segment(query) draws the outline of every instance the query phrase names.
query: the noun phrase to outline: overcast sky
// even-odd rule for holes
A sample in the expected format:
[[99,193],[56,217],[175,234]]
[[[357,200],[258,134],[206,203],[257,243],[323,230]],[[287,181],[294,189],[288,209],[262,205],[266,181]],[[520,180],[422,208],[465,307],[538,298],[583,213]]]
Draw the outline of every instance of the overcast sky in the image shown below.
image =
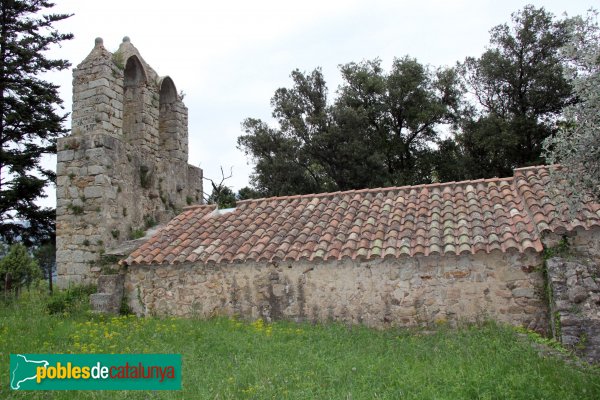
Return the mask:
[[[203,168],[205,177],[220,178],[219,166],[233,167],[233,178],[225,182],[235,190],[247,185],[252,171],[251,161],[237,148],[236,139],[242,132],[239,124],[247,117],[271,119],[270,99],[277,87],[290,87],[289,73],[296,68],[307,72],[321,66],[332,99],[340,82],[338,64],[380,57],[388,70],[394,57],[410,55],[422,63],[434,66],[452,65],[468,56],[480,56],[489,40],[489,31],[493,26],[510,21],[510,14],[528,4],[543,6],[559,17],[565,12],[570,16],[584,13],[596,3],[591,0],[548,1],[422,0],[417,1],[349,0],[304,0],[300,1],[268,0],[190,1],[118,0],[85,1],[79,0],[57,0],[53,12],[74,13],[72,17],[56,25],[62,32],[73,32],[75,38],[52,50],[53,57],[67,58],[75,67],[92,50],[95,37],[102,37],[107,50],[116,51],[124,36],[129,36],[144,58],[160,75],[170,75],[178,90],[185,93],[185,102],[189,110],[189,163]],[[66,110],[71,111],[72,78],[69,70],[50,74],[48,78],[60,85]],[[55,206],[54,189],[43,204]]]

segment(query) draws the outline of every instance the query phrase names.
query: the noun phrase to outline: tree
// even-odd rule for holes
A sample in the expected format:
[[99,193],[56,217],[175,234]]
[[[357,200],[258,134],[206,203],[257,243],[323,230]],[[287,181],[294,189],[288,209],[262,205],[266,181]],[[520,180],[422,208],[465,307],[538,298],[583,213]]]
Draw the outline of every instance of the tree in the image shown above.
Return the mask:
[[218,183],[212,179],[205,177],[203,178],[211,183],[212,189],[211,195],[206,199],[208,204],[216,204],[219,209],[230,208],[235,207],[236,203],[236,197],[234,193],[230,187],[224,185],[225,180],[230,179],[233,174],[232,167],[230,170],[230,174],[225,177],[223,169],[221,166],[221,173],[222,177],[220,182]]
[[366,148],[360,158],[368,161],[357,175],[370,176],[369,171],[377,171],[379,177],[372,177],[369,182],[350,184],[347,188],[402,185],[408,185],[432,182],[432,167],[431,163],[432,147],[440,138],[440,125],[453,123],[460,104],[460,93],[456,72],[452,69],[438,69],[434,71],[420,63],[415,59],[406,56],[394,59],[390,73],[385,74],[380,65],[380,60],[346,64],[341,69],[345,82],[339,89],[340,96],[336,102],[337,118],[341,136],[355,136],[361,139]]
[[569,42],[562,48],[562,52],[570,62],[565,72],[566,77],[572,83],[578,102],[564,109],[565,122],[554,136],[547,138],[544,144],[544,155],[550,164],[560,163],[564,168],[554,174],[556,178],[565,182],[569,187],[573,200],[581,199],[588,194],[600,202],[600,40],[600,30],[596,21],[597,13],[592,11],[586,18],[577,17],[570,22],[569,26],[571,34]]
[[236,198],[239,200],[256,199],[263,198],[266,196],[265,195],[258,191],[250,187],[246,186],[246,187],[241,188],[236,195]]
[[467,58],[460,68],[463,80],[475,103],[463,120],[461,132],[457,137],[467,159],[468,178],[473,178],[511,175],[514,167],[543,163],[541,153],[543,140],[557,131],[557,121],[564,107],[573,102],[571,83],[563,75],[563,60],[560,51],[568,39],[568,20],[555,20],[552,14],[540,8],[529,5],[519,12],[512,14],[512,26],[505,24],[494,27],[491,31],[490,46],[480,58]]
[[217,204],[218,208],[221,209],[233,208],[236,204],[236,196],[232,189],[226,186],[217,186],[213,187],[213,191],[209,197],[207,203],[210,204]]
[[0,286],[5,293],[5,298],[11,291],[17,295],[23,286],[27,286],[40,277],[40,269],[35,259],[30,256],[25,246],[19,243],[12,245],[7,253],[0,261]]
[[290,74],[294,83],[292,88],[278,88],[270,102],[273,108],[273,117],[278,121],[279,127],[273,128],[259,119],[248,118],[241,124],[246,134],[238,137],[238,147],[255,160],[254,174],[251,180],[254,187],[268,196],[277,196],[293,194],[322,192],[335,187],[327,175],[315,155],[318,149],[316,138],[324,136],[332,124],[330,108],[327,104],[327,86],[319,68],[308,75],[296,70]]
[[36,260],[44,276],[48,281],[49,292],[53,292],[53,274],[56,269],[56,246],[54,242],[47,242],[36,248],[33,253]]
[[440,124],[452,123],[459,104],[460,92],[457,86],[457,77],[454,70],[433,70],[408,57],[394,60],[390,73],[385,73],[379,60],[351,63],[340,66],[344,82],[338,90],[339,96],[332,105],[328,104],[326,83],[319,68],[308,74],[292,71],[293,88],[279,88],[272,99],[273,116],[278,122],[278,127],[271,127],[259,119],[246,119],[242,125],[246,134],[238,138],[239,147],[252,156],[256,164],[252,182],[256,190],[267,196],[276,196],[430,182],[432,178],[432,146],[439,138]]
[[44,187],[55,180],[55,172],[42,167],[40,162],[43,155],[56,153],[56,139],[67,131],[62,127],[67,115],[57,114],[56,109],[61,107],[62,101],[58,95],[57,86],[39,78],[40,73],[68,68],[70,64],[65,60],[48,58],[45,53],[51,46],[72,38],[72,34],[60,34],[52,25],[71,16],[66,14],[39,14],[44,10],[53,6],[51,2],[40,0],[7,0],[1,2],[0,29],[0,202],[0,237],[9,244],[19,240],[26,244],[46,240],[54,235],[55,210],[39,207],[34,201],[44,196]]

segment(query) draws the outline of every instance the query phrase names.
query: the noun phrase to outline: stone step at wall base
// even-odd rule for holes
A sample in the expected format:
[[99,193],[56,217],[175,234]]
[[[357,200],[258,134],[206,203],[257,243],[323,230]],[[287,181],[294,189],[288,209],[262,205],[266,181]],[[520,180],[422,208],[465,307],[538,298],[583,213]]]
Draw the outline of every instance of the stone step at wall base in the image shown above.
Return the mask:
[[116,297],[112,294],[102,293],[97,293],[90,295],[91,306],[93,311],[104,313],[118,313],[120,308],[121,299]]
[[97,289],[97,293],[104,293],[122,295],[123,291],[124,275],[115,274],[113,275],[100,275],[98,279]]

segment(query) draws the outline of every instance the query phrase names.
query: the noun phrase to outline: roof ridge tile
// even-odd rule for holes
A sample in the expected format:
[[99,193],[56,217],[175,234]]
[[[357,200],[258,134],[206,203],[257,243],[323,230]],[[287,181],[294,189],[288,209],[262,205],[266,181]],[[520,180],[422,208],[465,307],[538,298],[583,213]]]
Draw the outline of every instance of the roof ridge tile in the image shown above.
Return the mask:
[[546,231],[557,232],[564,230],[585,229],[600,226],[600,205],[587,202],[575,219],[568,219],[564,206],[564,195],[548,189],[551,166],[516,168],[512,177],[353,190],[314,194],[295,195],[238,201],[234,211],[226,214],[215,213],[216,205],[197,205],[185,207],[183,212],[160,229],[123,262],[130,264],[151,264],[193,262],[208,264],[254,262],[311,260],[376,259],[420,256],[474,254],[480,252],[542,251],[541,234]]

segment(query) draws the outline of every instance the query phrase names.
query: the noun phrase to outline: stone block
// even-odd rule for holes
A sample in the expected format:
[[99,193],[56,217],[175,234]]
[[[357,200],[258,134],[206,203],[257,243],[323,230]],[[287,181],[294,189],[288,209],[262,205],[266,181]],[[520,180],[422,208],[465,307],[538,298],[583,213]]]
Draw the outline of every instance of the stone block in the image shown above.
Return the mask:
[[[100,186],[106,186],[110,185],[110,178],[105,175],[101,173],[96,175],[94,180],[94,184]],[[101,168],[104,170],[104,167]],[[93,175],[92,173],[89,174]]]
[[453,288],[449,288],[447,292],[447,298],[450,300],[459,300],[461,297],[461,289],[458,287],[451,287]]
[[499,269],[497,275],[500,280],[507,282],[514,281],[518,280],[527,279],[527,275],[522,270],[520,266],[504,266]]
[[86,155],[89,159],[91,161],[101,160],[106,154],[104,147],[102,142],[98,143],[99,142],[94,142],[95,146],[94,148],[90,148],[86,150]]
[[578,279],[577,275],[573,272],[574,273],[570,276],[567,275],[566,285],[569,287],[573,287],[578,284],[577,283]]
[[516,288],[512,290],[512,292],[515,297],[519,297],[534,298],[536,297],[535,292],[533,288]]
[[57,266],[59,265],[62,267],[66,268],[65,264],[69,262],[72,258],[72,252],[69,250],[65,250],[64,248],[59,251],[58,251],[56,256]]
[[82,235],[73,235],[72,238],[71,244],[80,245],[82,245],[86,240],[89,241],[86,236]]
[[74,158],[74,151],[70,149],[68,150],[62,150],[57,153],[57,161],[59,162],[63,162],[72,161]]
[[165,278],[167,275],[167,269],[163,267],[158,267],[155,272],[158,277]]
[[100,275],[98,278],[98,282],[97,287],[98,293],[102,293],[122,295],[123,289],[124,279],[124,275],[115,274],[113,275]]
[[117,95],[114,89],[113,89],[107,85],[105,86],[98,86],[94,89],[92,89],[96,92],[93,94],[104,95],[112,99],[117,99]]
[[110,100],[110,102],[111,107],[115,110],[122,111],[123,109],[123,103],[120,101],[116,99],[114,99]]
[[79,89],[81,90],[75,90],[74,93],[73,98],[73,102],[81,102],[86,100],[87,99],[95,97],[96,93],[96,89],[87,89],[83,90]]
[[117,195],[117,187],[107,187],[105,191],[106,198],[109,200],[113,200],[116,199]]
[[123,128],[122,119],[115,117],[111,117],[110,116],[109,121],[113,126],[117,128]]
[[101,129],[109,133],[113,132],[115,127],[110,122],[106,121],[103,121],[98,125],[102,128]]
[[103,174],[105,171],[105,167],[101,165],[92,165],[88,167],[88,174],[93,176],[94,175]]
[[86,276],[89,275],[89,270],[90,266],[84,263],[75,262],[71,262],[71,263],[67,265],[67,274],[78,275]]
[[456,270],[448,271],[444,273],[444,278],[449,279],[461,279],[469,276],[471,272],[467,269],[462,269],[460,270]]
[[84,196],[91,199],[96,198],[102,197],[105,191],[105,188],[100,186],[88,186],[84,188]]
[[118,313],[120,306],[120,298],[118,304],[117,303],[115,298],[112,294],[102,293],[96,293],[89,296],[92,310],[103,313],[114,314]]
[[80,194],[79,195],[79,190],[77,187],[71,186],[72,187],[68,187],[68,196],[72,199],[74,199],[79,198]]
[[576,286],[576,287],[571,288],[568,293],[569,301],[570,299],[573,303],[578,304],[584,301],[588,296],[588,292],[584,287],[580,286]]
[[109,86],[109,82],[108,79],[104,78],[100,78],[92,81],[88,83],[88,88],[92,89],[95,88],[102,86]]

